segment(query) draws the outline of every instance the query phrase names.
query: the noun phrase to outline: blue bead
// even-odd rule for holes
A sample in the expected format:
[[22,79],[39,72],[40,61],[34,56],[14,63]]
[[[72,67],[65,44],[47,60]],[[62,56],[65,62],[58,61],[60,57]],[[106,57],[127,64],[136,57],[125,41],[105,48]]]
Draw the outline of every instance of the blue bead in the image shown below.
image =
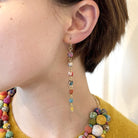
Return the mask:
[[88,125],[92,128],[94,126],[91,124]]
[[94,113],[95,111],[98,115],[101,114],[101,109],[99,108],[95,108]]
[[73,81],[69,81],[69,85],[73,85]]
[[69,100],[70,103],[73,103],[73,99],[71,97]]
[[106,118],[108,122],[112,119],[111,118],[108,114]]
[[104,116],[106,117],[108,123],[111,119],[110,115],[105,114]]

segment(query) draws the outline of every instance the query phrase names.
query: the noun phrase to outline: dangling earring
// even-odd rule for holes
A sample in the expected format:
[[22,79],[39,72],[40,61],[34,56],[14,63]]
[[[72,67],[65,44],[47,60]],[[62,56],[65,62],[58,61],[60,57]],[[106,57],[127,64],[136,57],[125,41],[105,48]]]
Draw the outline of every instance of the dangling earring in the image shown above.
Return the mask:
[[[71,42],[68,49],[68,65],[69,69],[68,73],[69,81],[68,79],[69,91],[70,97],[69,101],[70,105],[70,111],[73,112],[74,111],[73,102],[73,73],[72,69],[73,63],[73,48]],[[71,41],[71,38],[70,39]]]

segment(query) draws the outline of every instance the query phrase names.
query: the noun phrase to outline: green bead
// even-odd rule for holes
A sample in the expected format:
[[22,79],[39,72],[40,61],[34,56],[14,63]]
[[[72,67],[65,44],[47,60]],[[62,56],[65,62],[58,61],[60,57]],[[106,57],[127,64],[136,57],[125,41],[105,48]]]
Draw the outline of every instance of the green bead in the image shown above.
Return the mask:
[[106,116],[107,114],[106,113],[102,113],[102,115]]
[[88,123],[92,125],[95,125],[96,123],[96,122],[95,118],[89,119],[89,122]]
[[12,138],[13,136],[13,132],[12,131],[8,131],[6,134],[6,138]]
[[106,134],[106,132],[107,131],[103,130],[103,134]]
[[0,109],[2,109],[3,105],[3,101],[1,99],[0,101]]
[[97,113],[95,112],[91,112],[90,114],[90,118],[96,118],[97,117]]
[[103,108],[101,111],[102,114],[107,114],[107,111]]

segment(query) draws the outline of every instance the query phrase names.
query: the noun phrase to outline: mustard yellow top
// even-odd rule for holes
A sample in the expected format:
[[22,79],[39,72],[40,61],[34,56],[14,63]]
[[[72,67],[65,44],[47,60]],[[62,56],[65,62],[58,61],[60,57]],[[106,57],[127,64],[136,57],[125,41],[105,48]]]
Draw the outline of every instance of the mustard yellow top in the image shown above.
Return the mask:
[[[101,108],[105,108],[107,111],[107,112],[111,117],[111,121],[109,123],[110,130],[107,132],[106,137],[107,138],[138,138],[138,125],[135,124],[122,115],[122,114],[113,107],[111,105],[100,98],[96,96],[96,97],[99,101]],[[11,123],[11,130],[12,130],[14,134],[14,138],[30,138],[22,132],[18,126],[15,120],[12,112],[12,107],[10,102],[9,120],[10,125]],[[84,133],[84,129],[83,131],[75,138],[79,138],[77,137]]]

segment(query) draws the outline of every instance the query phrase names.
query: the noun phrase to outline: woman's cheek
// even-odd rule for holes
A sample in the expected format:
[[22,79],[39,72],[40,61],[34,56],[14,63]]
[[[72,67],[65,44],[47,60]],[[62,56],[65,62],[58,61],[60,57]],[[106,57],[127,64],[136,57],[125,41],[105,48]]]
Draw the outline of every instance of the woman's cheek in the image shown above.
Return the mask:
[[11,87],[15,85],[15,84],[19,84],[22,83],[22,80],[29,79],[29,77],[33,76],[33,73],[36,72],[37,68],[37,66],[35,65],[41,66],[41,57],[40,52],[37,46],[37,42],[34,41],[37,40],[30,36],[29,30],[27,31],[25,31],[25,30],[29,29],[24,27],[26,26],[16,23],[16,18],[12,17],[13,19],[12,21],[8,21],[4,23],[3,27],[0,27],[1,28],[0,31],[0,78],[1,76],[0,83],[0,89],[6,89],[7,87]]
[[[36,3],[36,4],[32,1],[30,1],[22,6],[19,4],[12,4],[8,6],[10,7],[3,7],[2,11],[0,11],[0,19],[4,19],[0,21],[0,77],[3,79],[0,79],[0,89],[8,87],[13,87],[16,85],[20,85],[23,81],[27,81],[32,78],[36,76],[41,72],[45,70],[49,67],[51,63],[53,63],[55,55],[57,50],[57,46],[60,40],[56,35],[60,36],[59,33],[60,28],[57,23],[57,20],[55,20],[54,16],[50,15],[50,13],[49,9],[44,8],[38,9],[39,6],[42,6],[42,4]],[[10,12],[10,9],[14,9],[12,10]],[[29,4],[29,2],[32,2],[32,3]],[[30,6],[31,4],[31,8],[30,10]]]

